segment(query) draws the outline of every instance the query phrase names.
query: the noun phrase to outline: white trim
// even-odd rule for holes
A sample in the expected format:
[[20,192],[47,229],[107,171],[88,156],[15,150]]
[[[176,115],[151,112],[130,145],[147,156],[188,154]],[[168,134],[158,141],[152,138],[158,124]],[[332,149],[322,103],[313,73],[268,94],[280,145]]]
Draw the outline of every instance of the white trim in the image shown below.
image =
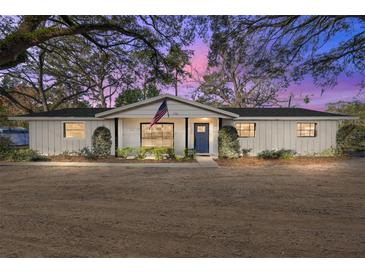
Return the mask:
[[295,120],[299,121],[304,120],[310,120],[314,121],[321,120],[358,120],[359,118],[360,117],[348,116],[287,116],[283,117],[267,116],[265,117],[261,116],[254,116],[250,117],[239,117],[232,120],[237,121],[256,120]]
[[86,121],[95,120],[104,121],[106,120],[102,118],[86,117],[50,117],[44,116],[40,117],[22,117],[18,116],[20,117],[8,117],[9,120],[16,121],[42,121],[47,120],[58,121],[56,120],[63,121]]
[[95,117],[101,117],[105,118],[105,117],[115,113],[121,112],[140,106],[153,103],[160,100],[165,99],[169,99],[177,101],[183,103],[195,106],[199,108],[207,110],[233,118],[238,117],[239,117],[239,115],[234,113],[209,106],[196,102],[179,97],[167,94],[157,96],[143,101],[131,104],[110,110],[96,114]]

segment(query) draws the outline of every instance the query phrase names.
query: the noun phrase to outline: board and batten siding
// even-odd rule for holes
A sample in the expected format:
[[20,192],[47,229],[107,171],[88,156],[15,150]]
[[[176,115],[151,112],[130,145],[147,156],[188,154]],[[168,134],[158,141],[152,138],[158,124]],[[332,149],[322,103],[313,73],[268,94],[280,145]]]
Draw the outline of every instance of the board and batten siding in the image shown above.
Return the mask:
[[[45,120],[29,121],[29,144],[30,148],[35,150],[44,155],[56,155],[61,154],[66,151],[71,152],[75,152],[85,147],[91,148],[92,136],[96,128],[103,126],[109,129],[112,137],[111,155],[115,155],[114,130],[114,120],[80,120],[75,121],[59,120]],[[64,122],[81,122],[85,124],[85,139],[80,139],[64,138],[63,133],[63,126]]]
[[[245,138],[239,138],[240,145],[241,149],[251,149],[250,155],[256,155],[264,150],[281,149],[290,149],[295,151],[300,155],[307,155],[321,152],[328,149],[336,148],[336,136],[338,125],[338,121],[332,120],[321,120],[301,121],[300,119],[296,120],[255,120],[235,121],[223,118],[222,125],[233,125],[240,122],[245,123],[256,123],[256,128],[255,137]],[[297,137],[297,123],[317,123],[317,133],[316,137]]]

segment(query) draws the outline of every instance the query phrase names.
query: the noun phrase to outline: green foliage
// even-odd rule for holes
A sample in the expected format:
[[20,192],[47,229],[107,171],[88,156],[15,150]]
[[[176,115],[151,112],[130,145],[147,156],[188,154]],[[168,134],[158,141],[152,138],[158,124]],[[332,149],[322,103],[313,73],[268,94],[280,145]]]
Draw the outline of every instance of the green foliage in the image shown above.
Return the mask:
[[252,150],[253,149],[245,149],[245,148],[241,150],[242,154],[241,153],[242,157],[247,157],[248,155]]
[[118,148],[116,152],[117,153],[117,157],[119,157],[123,159],[126,159],[129,155],[132,152],[133,148],[128,147],[124,147],[122,148]]
[[79,155],[80,151],[75,151],[73,150],[71,151],[66,150],[62,152],[61,155],[65,157],[75,156]]
[[145,157],[153,155],[156,161],[157,160],[161,160],[165,157],[169,159],[176,159],[176,157],[175,152],[173,148],[157,147],[139,147],[135,148],[129,147],[125,147],[123,148],[118,148],[116,152],[118,157],[125,159],[129,156],[134,156],[136,160],[137,159],[141,160],[147,158]]
[[12,143],[10,139],[11,138],[0,136],[0,159],[4,157],[11,151],[12,147]]
[[18,161],[46,161],[50,160],[45,156],[41,155],[36,151],[28,148],[22,148],[20,149],[13,149],[9,152],[6,155],[5,160],[17,162]]
[[288,150],[282,149],[280,150],[265,150],[261,152],[257,155],[259,158],[266,159],[291,159],[295,156],[296,152],[292,150]]
[[318,154],[315,156],[328,157],[334,157],[339,155],[339,151],[331,147],[331,148],[326,149],[322,151]]
[[352,123],[359,124],[365,126],[365,103],[364,103],[360,101],[347,102],[343,101],[337,101],[339,102],[331,103],[327,104],[327,111],[349,115],[359,117],[359,120],[355,121],[346,121],[342,123],[344,124],[354,124]]
[[100,156],[106,156],[110,155],[111,147],[112,143],[111,139],[111,135],[110,130],[104,127],[98,127],[94,132],[92,138],[92,149],[95,155]]
[[339,153],[342,154],[350,153],[355,152],[360,152],[365,151],[365,126],[361,125],[348,124],[343,126],[338,130],[337,135],[337,148]]
[[115,102],[115,106],[118,107],[125,105],[126,105],[140,101],[143,99],[143,95],[142,90],[138,88],[133,88],[135,89],[127,89],[123,91],[116,97]]
[[176,158],[175,150],[172,148],[168,148],[167,147],[166,152],[168,159],[170,159],[175,160]]
[[154,97],[159,95],[160,94],[160,90],[153,84],[151,83],[146,85],[144,89],[136,88],[126,89],[116,97],[115,102],[115,106],[118,107],[138,102],[142,100]]
[[169,67],[169,72],[167,75],[166,80],[165,78],[166,83],[170,83],[174,86],[175,90],[175,95],[178,95],[178,83],[181,83],[185,78],[193,76],[184,68],[190,64],[190,59],[194,52],[190,50],[183,50],[179,45],[175,44],[176,45],[172,45],[166,58],[166,62]]
[[227,104],[233,107],[254,107],[277,103],[277,98],[279,91],[287,86],[286,75],[287,65],[282,58],[271,58],[270,53],[264,52],[267,47],[262,47],[262,43],[268,39],[261,39],[266,35],[257,35],[251,31],[237,31],[241,26],[243,18],[232,16],[218,16],[211,18],[212,33],[209,45],[210,45],[208,56],[208,66],[204,76],[203,74],[201,83],[195,92],[199,102],[204,102],[210,104]]
[[232,126],[225,126],[219,131],[218,142],[218,149],[219,157],[222,158],[227,158],[229,159],[234,158],[238,158],[239,156],[239,151],[240,147],[236,128]]
[[136,159],[142,160],[145,159],[147,154],[150,150],[149,148],[139,147],[140,148],[136,148]]
[[187,159],[195,159],[196,155],[196,151],[193,149],[185,148],[184,151],[184,158]]
[[161,160],[163,159],[163,155],[167,153],[167,149],[162,147],[155,147],[152,149],[152,153],[154,156],[155,160]]
[[146,85],[143,90],[144,94],[143,99],[146,99],[151,98],[160,95],[160,91],[155,84],[151,83],[150,83]]
[[93,160],[97,159],[98,156],[89,148],[87,147],[85,147],[81,149],[80,148],[79,155],[85,157],[86,159]]

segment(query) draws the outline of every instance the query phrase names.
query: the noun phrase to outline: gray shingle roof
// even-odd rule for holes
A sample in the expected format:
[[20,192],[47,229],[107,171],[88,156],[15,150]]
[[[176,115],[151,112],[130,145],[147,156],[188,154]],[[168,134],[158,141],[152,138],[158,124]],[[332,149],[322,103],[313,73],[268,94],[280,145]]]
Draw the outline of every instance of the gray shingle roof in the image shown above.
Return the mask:
[[[308,116],[315,117],[343,117],[347,115],[324,112],[301,108],[220,108],[220,109],[231,112],[237,114],[241,117],[285,117],[289,116],[296,117],[304,117]],[[40,112],[23,115],[18,117],[95,117],[96,114],[112,109],[113,108],[66,108],[64,109],[54,110],[46,112]]]
[[37,112],[29,114],[18,116],[21,117],[95,117],[96,114],[102,112],[112,109],[110,108],[63,108],[65,109],[53,110],[45,112]]
[[270,116],[279,117],[304,117],[308,116],[315,117],[342,117],[347,115],[319,111],[301,108],[221,108],[221,109],[232,112],[237,114],[241,117],[272,117]]

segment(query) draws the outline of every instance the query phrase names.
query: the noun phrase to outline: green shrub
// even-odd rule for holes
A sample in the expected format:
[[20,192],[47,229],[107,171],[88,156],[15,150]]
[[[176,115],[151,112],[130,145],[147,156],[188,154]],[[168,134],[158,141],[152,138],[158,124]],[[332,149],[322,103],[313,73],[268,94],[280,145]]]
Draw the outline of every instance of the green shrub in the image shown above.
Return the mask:
[[172,148],[167,148],[166,151],[168,158],[169,159],[175,160],[176,159],[176,155],[174,149]]
[[232,126],[225,126],[219,131],[218,142],[218,149],[219,157],[222,158],[238,158],[239,156],[239,151],[240,147],[236,128]]
[[40,155],[37,151],[27,148],[23,148],[21,149],[12,149],[7,155],[6,160],[11,161],[45,161],[49,160],[46,156]]
[[265,150],[261,152],[257,155],[259,158],[266,159],[289,159],[293,158],[296,153],[296,152],[292,150],[288,150],[283,149],[279,150]]
[[241,153],[242,157],[247,157],[248,155],[252,150],[253,149],[243,149],[241,150],[242,154]]
[[70,156],[70,152],[67,150],[64,151],[60,154],[65,157]]
[[136,159],[145,159],[148,155],[153,155],[156,160],[162,160],[165,156],[170,159],[176,159],[176,156],[173,148],[157,147],[141,147],[135,148],[129,147],[125,147],[123,148],[118,148],[117,151],[117,156],[122,158],[125,159],[129,156],[135,156]]
[[337,140],[337,145],[338,153],[343,154],[345,154],[355,152],[361,152],[365,151],[365,126],[352,124],[342,126],[338,131],[337,134],[336,142]]
[[280,159],[284,159],[286,160],[291,159],[295,156],[296,152],[292,150],[288,150],[282,149],[278,151],[279,157]]
[[104,127],[98,127],[94,132],[92,138],[92,149],[95,155],[100,156],[106,156],[110,155],[111,147],[112,144],[110,130]]
[[8,153],[11,151],[12,147],[12,143],[10,139],[11,138],[0,136],[0,159],[5,159]]
[[146,154],[151,150],[148,148],[140,147],[135,149],[136,155],[136,159],[140,159],[141,160],[146,158]]
[[167,149],[162,147],[155,147],[152,149],[152,153],[154,156],[155,160],[161,160],[163,159],[163,155],[166,154],[167,154]]
[[90,149],[87,147],[85,147],[81,149],[80,148],[79,155],[85,157],[87,159],[92,160],[97,159],[97,155]]
[[316,156],[327,157],[331,157],[338,156],[339,154],[337,150],[331,147],[332,148],[326,149],[317,154],[316,155]]
[[117,157],[119,157],[123,159],[126,159],[128,157],[132,150],[132,148],[128,147],[124,147],[122,148],[118,148],[116,152],[117,153]]
[[184,151],[184,158],[187,159],[195,159],[196,155],[196,151],[193,149],[185,148]]

